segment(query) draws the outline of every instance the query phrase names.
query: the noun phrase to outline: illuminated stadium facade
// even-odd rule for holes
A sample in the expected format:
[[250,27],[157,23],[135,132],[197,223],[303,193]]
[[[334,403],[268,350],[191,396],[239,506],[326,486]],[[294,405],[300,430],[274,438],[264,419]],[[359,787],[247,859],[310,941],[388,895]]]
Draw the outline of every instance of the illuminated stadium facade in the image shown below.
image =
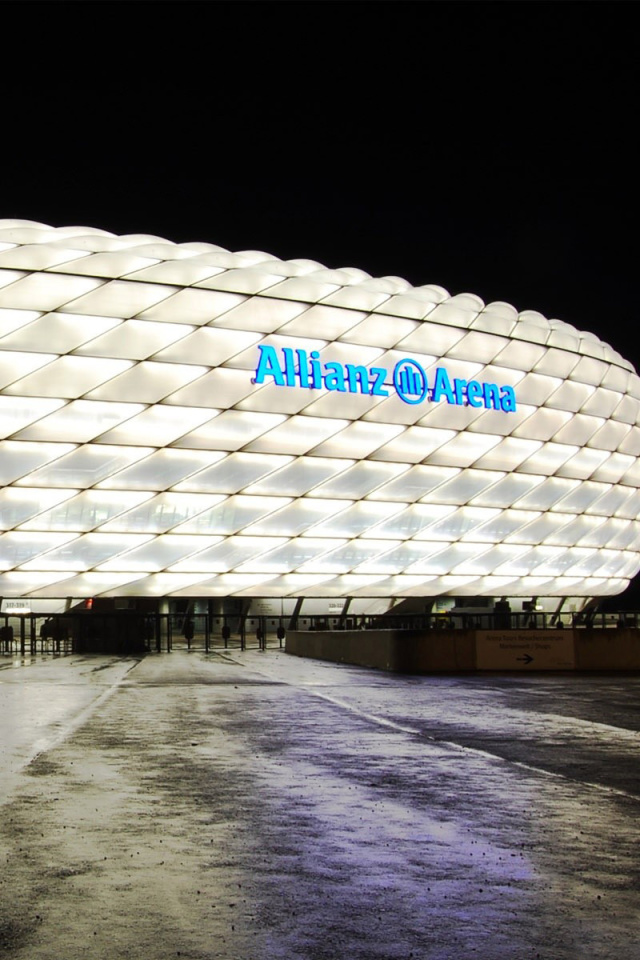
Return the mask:
[[358,269],[331,270],[308,260],[283,261],[258,251],[233,253],[206,243],[175,244],[154,236],[116,236],[97,229],[0,220],[0,596],[52,608],[90,598],[192,598],[219,605],[233,598],[287,610],[339,611],[348,600],[351,612],[382,613],[404,602],[456,604],[461,597],[520,598],[557,607],[561,597],[577,611],[591,598],[619,594],[639,570],[640,382],[631,365],[606,343],[561,321],[466,294],[451,296],[440,286],[415,287],[396,277],[374,279]]

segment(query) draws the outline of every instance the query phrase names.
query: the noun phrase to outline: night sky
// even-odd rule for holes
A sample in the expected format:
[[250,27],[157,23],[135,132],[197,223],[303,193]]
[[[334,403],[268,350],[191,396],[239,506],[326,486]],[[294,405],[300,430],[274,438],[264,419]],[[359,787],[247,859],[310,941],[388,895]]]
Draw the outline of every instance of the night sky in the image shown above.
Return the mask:
[[280,257],[314,259],[330,267],[355,266],[377,276],[396,275],[417,285],[430,283],[535,310],[594,332],[639,367],[640,347],[636,330],[638,185],[636,140],[638,80],[633,5],[624,3],[374,2],[6,4],[30,30],[35,46],[8,51],[20,68],[4,72],[0,215],[63,225],[89,225],[118,233],[150,233],[176,241],[208,241],[232,250],[259,249]]

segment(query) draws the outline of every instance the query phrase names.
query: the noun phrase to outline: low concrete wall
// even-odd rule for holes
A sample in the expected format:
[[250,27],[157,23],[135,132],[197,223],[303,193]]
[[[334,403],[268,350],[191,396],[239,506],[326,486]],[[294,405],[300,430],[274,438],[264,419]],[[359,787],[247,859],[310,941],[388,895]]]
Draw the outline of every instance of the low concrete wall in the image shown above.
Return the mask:
[[393,672],[417,673],[471,671],[475,669],[474,631],[443,632],[435,631],[426,633],[421,631],[366,630],[362,631],[311,631],[287,632],[286,652],[294,655],[342,663],[372,667]]
[[[417,673],[443,673],[472,672],[478,670],[478,642],[484,642],[474,630],[440,631],[359,630],[355,631],[290,631],[286,639],[286,652],[293,655],[340,663],[371,667],[392,672]],[[578,629],[559,632],[558,639],[562,638],[563,647],[572,651],[563,669],[585,671],[640,671],[640,630],[625,628],[621,629]],[[527,635],[531,640],[534,656],[526,657],[521,649],[514,650],[512,665],[507,666],[506,661],[497,659],[495,664],[484,669],[530,672],[558,669],[549,653],[540,651],[539,634],[533,629]],[[523,638],[523,631],[512,631],[519,641]],[[511,631],[502,631],[502,637],[507,640]],[[484,655],[479,662],[487,662]],[[515,647],[523,647],[520,641]]]
[[575,630],[576,670],[611,670],[634,671],[640,670],[640,630],[629,628],[601,630],[594,629]]

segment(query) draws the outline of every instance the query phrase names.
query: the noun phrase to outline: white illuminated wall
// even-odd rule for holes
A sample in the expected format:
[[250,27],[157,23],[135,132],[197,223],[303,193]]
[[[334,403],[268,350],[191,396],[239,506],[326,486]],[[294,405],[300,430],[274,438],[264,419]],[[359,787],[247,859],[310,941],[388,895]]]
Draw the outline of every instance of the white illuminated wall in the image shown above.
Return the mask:
[[[620,593],[639,569],[640,382],[629,362],[593,335],[535,313],[430,286],[416,288],[396,277],[374,279],[356,269],[331,270],[308,260],[283,261],[255,251],[235,253],[204,243],[175,244],[153,236],[116,236],[90,227],[53,228],[30,221],[2,221],[0,230],[0,597],[176,596],[337,597],[390,598],[439,595],[594,596]],[[455,377],[513,385],[518,409],[511,413],[449,402],[406,404],[390,390],[389,397],[253,383],[261,344],[319,352],[321,360],[389,368],[406,356],[417,359],[431,377],[438,365]]]

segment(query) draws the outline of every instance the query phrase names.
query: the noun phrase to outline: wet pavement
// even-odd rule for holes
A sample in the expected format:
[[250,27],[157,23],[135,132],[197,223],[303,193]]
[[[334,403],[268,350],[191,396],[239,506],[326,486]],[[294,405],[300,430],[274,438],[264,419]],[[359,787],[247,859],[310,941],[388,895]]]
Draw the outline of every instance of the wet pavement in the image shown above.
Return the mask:
[[1,778],[0,856],[0,955],[22,960],[146,958],[340,960],[347,958],[618,960],[637,957],[640,928],[640,676],[526,675],[407,677],[295,658],[278,651],[202,655],[177,651],[139,660],[102,657],[0,659]]

